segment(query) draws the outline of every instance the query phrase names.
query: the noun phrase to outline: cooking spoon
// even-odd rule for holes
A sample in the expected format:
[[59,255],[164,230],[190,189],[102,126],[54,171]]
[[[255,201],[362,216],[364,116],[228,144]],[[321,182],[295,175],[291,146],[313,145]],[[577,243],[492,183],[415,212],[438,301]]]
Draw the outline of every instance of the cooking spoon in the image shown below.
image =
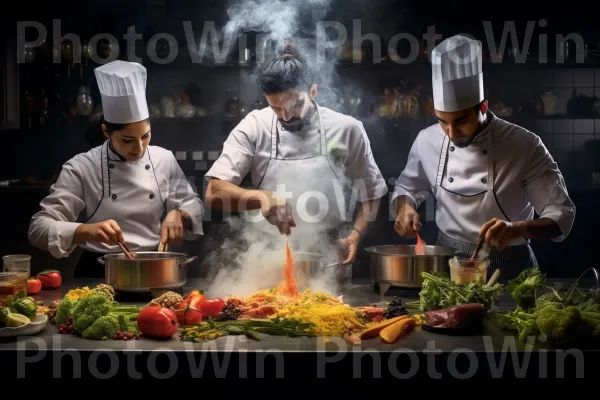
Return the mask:
[[118,244],[122,251],[123,251],[127,258],[131,259],[135,259],[136,257],[136,255],[130,251],[126,244],[121,242],[118,243]]

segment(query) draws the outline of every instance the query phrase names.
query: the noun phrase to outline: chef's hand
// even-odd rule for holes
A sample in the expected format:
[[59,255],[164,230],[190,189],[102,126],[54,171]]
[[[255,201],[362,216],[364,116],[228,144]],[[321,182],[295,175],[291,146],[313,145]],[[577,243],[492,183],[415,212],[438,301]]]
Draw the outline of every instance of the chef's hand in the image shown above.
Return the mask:
[[338,244],[342,252],[344,259],[342,262],[342,265],[347,265],[353,262],[356,256],[359,240],[360,239],[357,232],[353,231],[348,237],[338,240]]
[[286,200],[281,198],[276,194],[270,191],[261,201],[261,210],[263,215],[267,221],[278,228],[280,234],[289,235],[291,234],[291,228],[296,226],[293,218],[291,205]]
[[160,239],[161,243],[166,244],[173,244],[177,245],[181,243],[183,239],[184,235],[184,231],[182,213],[178,210],[173,210],[168,213],[163,222],[161,226],[160,235]]
[[420,227],[420,216],[412,206],[408,203],[404,203],[400,208],[394,225],[394,229],[397,234],[404,237],[416,237],[415,232],[418,232]]
[[515,224],[495,218],[482,225],[479,234],[479,239],[485,236],[485,242],[488,248],[496,247],[499,251],[506,247],[513,240],[522,236],[518,224]]
[[88,241],[100,242],[112,245],[118,245],[119,242],[124,242],[124,237],[120,227],[115,220],[110,219],[105,221],[91,224],[82,224],[75,230],[74,241],[76,243]]

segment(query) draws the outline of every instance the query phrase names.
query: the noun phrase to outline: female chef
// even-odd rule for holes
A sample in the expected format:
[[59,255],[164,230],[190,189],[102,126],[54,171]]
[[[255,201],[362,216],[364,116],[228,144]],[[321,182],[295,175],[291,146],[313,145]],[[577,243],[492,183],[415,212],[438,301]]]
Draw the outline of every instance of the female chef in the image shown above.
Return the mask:
[[101,94],[104,118],[102,129],[107,139],[103,144],[76,156],[66,162],[57,181],[52,187],[50,193],[40,204],[41,208],[32,218],[28,234],[30,243],[35,247],[48,251],[56,258],[68,257],[78,245],[85,250],[77,265],[75,275],[104,277],[104,268],[96,261],[100,255],[120,250],[117,243],[124,242],[131,251],[156,251],[160,243],[179,243],[183,239],[192,240],[202,235],[203,204],[187,180],[171,151],[157,146],[149,146],[151,130],[145,94],[147,71],[141,64],[122,61],[115,61],[94,69]]
[[[453,36],[440,43],[432,52],[434,109],[439,122],[421,131],[411,149],[406,167],[397,181],[392,199],[396,206],[397,216],[394,230],[402,236],[412,236],[419,228],[419,217],[416,210],[431,190],[437,202],[435,219],[439,230],[438,244],[456,249],[458,253],[471,256],[480,240],[484,240],[489,250],[491,269],[500,269],[503,279],[511,279],[524,269],[538,264],[529,243],[530,239],[562,241],[568,236],[574,221],[575,206],[569,197],[563,177],[557,165],[538,136],[524,128],[501,119],[488,110],[488,103],[484,96],[481,42],[462,36]],[[536,211],[540,218],[533,219]]]

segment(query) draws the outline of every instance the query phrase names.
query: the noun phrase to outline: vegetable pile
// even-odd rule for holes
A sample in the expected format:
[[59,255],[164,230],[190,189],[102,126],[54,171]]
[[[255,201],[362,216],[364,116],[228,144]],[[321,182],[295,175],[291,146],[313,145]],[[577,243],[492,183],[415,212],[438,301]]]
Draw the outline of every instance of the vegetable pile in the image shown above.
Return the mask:
[[102,284],[97,286],[93,289],[76,289],[70,292],[61,299],[56,310],[54,322],[59,328],[59,334],[74,334],[89,340],[100,340],[133,338],[140,333],[136,323],[140,310],[137,306],[123,306],[114,300],[114,290],[110,286]]
[[111,339],[119,332],[137,333],[137,328],[136,319],[141,310],[136,306],[123,306],[116,302],[110,300],[107,296],[100,293],[96,293],[79,300],[72,310],[73,333],[86,339],[95,340],[104,340]]
[[490,311],[492,307],[498,304],[498,297],[505,287],[499,283],[488,286],[484,283],[480,281],[471,282],[467,284],[459,284],[454,282],[447,276],[440,274],[433,274],[422,271],[421,275],[423,279],[422,288],[419,294],[420,301],[407,303],[408,308],[417,307],[423,312],[447,308],[462,304],[473,304],[477,303],[482,304],[486,312]]
[[[552,287],[538,268],[534,267],[524,271],[508,285],[508,291],[516,302],[516,309],[497,314],[497,322],[501,329],[515,332],[521,341],[531,336],[544,335],[548,344],[554,348],[563,348],[576,347],[580,348],[597,347],[600,343],[600,296],[598,292],[581,290],[577,282],[571,285],[568,290],[560,292]],[[550,292],[535,298],[535,288],[544,289],[550,289]]]
[[37,315],[37,303],[30,297],[26,297],[25,291],[21,291],[7,298],[5,302],[7,306],[0,308],[0,327],[17,327],[25,325],[31,322],[31,320]]

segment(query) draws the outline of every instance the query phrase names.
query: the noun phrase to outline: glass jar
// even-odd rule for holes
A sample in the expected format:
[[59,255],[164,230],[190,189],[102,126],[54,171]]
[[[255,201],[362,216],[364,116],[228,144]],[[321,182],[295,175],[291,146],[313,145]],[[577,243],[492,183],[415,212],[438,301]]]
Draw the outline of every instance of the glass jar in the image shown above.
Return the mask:
[[31,256],[23,254],[16,254],[12,255],[6,255],[2,257],[3,263],[3,268],[4,272],[15,272],[23,275],[27,280],[30,276],[30,264]]
[[473,260],[466,258],[454,257],[449,261],[450,273],[450,278],[454,283],[461,284],[468,284],[468,283],[480,281],[484,283],[487,282],[487,274],[489,266],[489,259],[485,258],[477,258]]

